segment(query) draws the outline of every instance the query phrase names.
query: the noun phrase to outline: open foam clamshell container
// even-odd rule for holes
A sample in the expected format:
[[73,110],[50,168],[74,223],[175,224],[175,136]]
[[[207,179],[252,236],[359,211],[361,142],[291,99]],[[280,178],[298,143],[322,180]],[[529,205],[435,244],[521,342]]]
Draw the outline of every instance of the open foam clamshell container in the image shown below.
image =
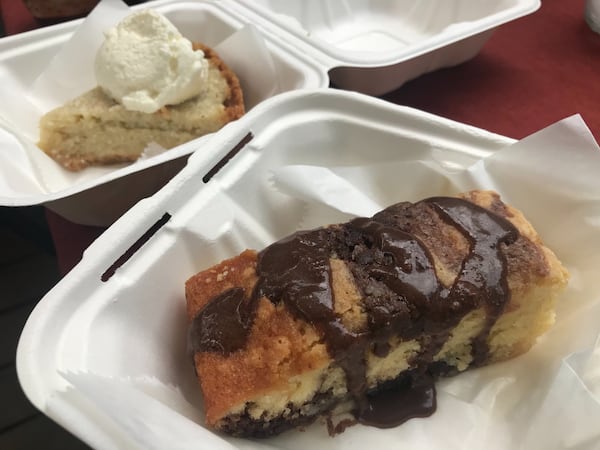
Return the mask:
[[[430,196],[454,194],[462,189],[490,187],[486,176],[458,183],[475,165],[516,149],[512,139],[356,93],[323,89],[282,94],[264,102],[212,138],[165,187],[129,210],[87,249],[81,262],[38,303],[23,331],[17,350],[17,371],[23,390],[36,407],[94,448],[211,448],[295,449],[326,448],[397,448],[399,441],[409,448],[518,448],[557,448],[538,440],[555,428],[565,440],[588,439],[590,430],[598,437],[599,402],[577,403],[596,389],[600,395],[600,381],[570,385],[566,393],[561,390],[566,381],[556,375],[569,354],[593,344],[599,327],[594,319],[600,311],[600,291],[595,278],[600,259],[595,249],[600,221],[589,215],[598,213],[599,199],[592,194],[597,177],[583,168],[598,167],[597,148],[579,161],[565,130],[556,131],[560,137],[539,145],[542,161],[547,159],[550,146],[572,156],[549,176],[561,175],[574,184],[587,179],[589,193],[583,205],[561,194],[570,190],[558,179],[552,186],[540,185],[535,177],[541,167],[526,160],[520,148],[514,166],[500,180],[498,190],[505,200],[524,211],[550,247],[558,254],[575,278],[559,307],[557,323],[531,351],[518,359],[468,372],[438,383],[438,410],[431,418],[414,420],[386,431],[358,425],[331,439],[322,423],[261,441],[236,439],[213,433],[204,427],[200,390],[186,348],[187,319],[185,314],[184,283],[191,275],[248,248],[260,249],[294,231],[347,220],[352,216],[328,205],[285,193],[273,178],[284,167],[310,166],[330,170],[382,207],[403,200],[414,201]],[[589,427],[582,423],[569,431],[562,426],[582,411],[589,417]],[[586,363],[592,374],[600,370],[599,358]],[[573,377],[577,371],[566,365],[565,377]],[[310,178],[299,181],[312,186],[319,180]],[[572,192],[579,198],[582,185]]]
[[[537,10],[540,0],[471,1],[467,0],[409,2],[405,1],[288,1],[284,2],[227,0],[193,2],[178,0],[157,0],[138,5],[132,9],[153,8],[165,14],[187,38],[215,46],[248,24],[256,25],[272,61],[271,91],[257,91],[255,84],[260,74],[237,67],[237,61],[225,61],[238,73],[249,109],[271,97],[290,90],[324,88],[332,83],[340,88],[378,95],[398,87],[406,81],[428,71],[462,62],[475,55],[497,26]],[[12,115],[0,108],[0,122],[5,130],[2,146],[7,148],[0,192],[0,205],[9,206],[43,204],[74,222],[93,225],[108,225],[139,200],[155,192],[184,166],[189,153],[204,149],[208,136],[125,166],[86,169],[84,174],[67,173],[35,147],[37,136],[35,130],[25,132],[11,125]],[[0,85],[11,85],[10,98],[18,104],[31,84],[82,22],[78,20],[0,39]],[[28,123],[27,115],[19,119]]]

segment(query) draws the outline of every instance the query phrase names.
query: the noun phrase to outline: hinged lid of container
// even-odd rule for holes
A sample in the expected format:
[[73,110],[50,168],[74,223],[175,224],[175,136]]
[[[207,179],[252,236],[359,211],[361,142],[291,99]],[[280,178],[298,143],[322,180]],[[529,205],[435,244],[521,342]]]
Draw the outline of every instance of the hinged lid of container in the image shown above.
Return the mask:
[[431,0],[414,1],[380,0],[376,1],[356,0],[292,0],[288,1],[264,0],[225,0],[228,5],[239,5],[244,9],[242,13],[263,29],[266,35],[274,35],[313,55],[325,65],[334,84],[341,88],[358,91],[372,95],[380,95],[398,87],[408,80],[426,72],[460,63],[472,57],[477,53],[496,27],[535,11],[540,7],[540,0],[513,0],[493,1],[451,0],[447,1]]

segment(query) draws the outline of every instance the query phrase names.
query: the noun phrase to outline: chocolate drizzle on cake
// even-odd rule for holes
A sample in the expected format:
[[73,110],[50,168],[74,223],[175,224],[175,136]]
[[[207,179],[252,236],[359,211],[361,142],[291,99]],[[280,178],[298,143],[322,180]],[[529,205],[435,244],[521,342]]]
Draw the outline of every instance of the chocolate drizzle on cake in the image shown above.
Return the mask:
[[366,394],[368,407],[362,409],[359,419],[362,424],[383,428],[390,428],[398,425],[412,418],[426,417],[432,414],[436,408],[436,393],[432,377],[426,374],[416,378],[411,372],[403,375],[388,386],[384,386],[374,394]]
[[245,294],[243,288],[233,288],[224,292],[209,303],[199,313],[194,322],[195,326],[191,326],[188,332],[188,348],[192,353],[197,351],[208,352],[216,352],[227,354],[242,348],[245,344],[251,323],[251,312],[244,306]]
[[[275,303],[283,302],[293,315],[313,325],[321,335],[333,359],[345,372],[348,392],[355,404],[354,416],[358,422],[379,427],[395,426],[410,418],[430,415],[435,409],[435,392],[433,378],[448,369],[432,360],[449,337],[449,332],[469,312],[483,307],[486,313],[485,326],[472,343],[473,365],[481,364],[487,357],[487,335],[510,298],[505,257],[501,246],[516,241],[519,232],[509,221],[484,208],[459,198],[433,197],[415,204],[401,203],[391,206],[370,218],[358,218],[344,224],[298,232],[271,245],[258,254],[257,268],[258,282],[249,296],[240,288],[227,290],[212,300],[192,321],[190,332],[193,351],[230,353],[242,348],[250,331],[258,301],[264,297]],[[412,221],[424,214],[433,214],[460,233],[469,244],[468,253],[461,261],[457,276],[451,286],[444,286],[437,274],[432,254],[413,231]],[[380,386],[376,392],[367,391],[365,354],[369,351],[382,358],[389,352],[388,340],[398,336],[401,340],[420,339],[421,351],[412,362],[414,368],[404,374],[390,386]],[[335,300],[331,282],[330,258],[341,259],[347,264],[362,295],[361,307],[368,319],[365,328],[358,331],[348,329],[335,311]]]

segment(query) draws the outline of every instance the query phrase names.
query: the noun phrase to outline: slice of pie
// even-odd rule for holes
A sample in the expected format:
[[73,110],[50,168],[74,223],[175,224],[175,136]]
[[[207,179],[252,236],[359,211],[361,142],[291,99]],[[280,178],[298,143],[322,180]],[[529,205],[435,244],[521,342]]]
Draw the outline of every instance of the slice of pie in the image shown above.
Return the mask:
[[91,165],[102,165],[136,161],[149,143],[155,143],[167,149],[220,129],[227,123],[244,115],[244,102],[239,80],[213,50],[201,44],[193,43],[194,49],[203,51],[209,63],[207,86],[203,93],[180,104],[167,106],[152,114],[128,110],[108,96],[98,87],[89,91],[44,115],[40,122],[40,139],[38,145],[42,150],[68,170],[77,171]]
[[[356,422],[379,427],[395,426],[410,418],[427,416],[435,410],[434,379],[510,358],[526,352],[553,323],[555,303],[569,280],[567,271],[520,212],[504,203],[494,191],[473,191],[457,197],[434,197],[415,203],[402,202],[389,207],[370,218],[358,218],[346,223],[298,232],[275,243],[257,253],[251,249],[192,276],[186,283],[187,312],[190,320],[189,343],[202,392],[208,426],[233,435],[259,437],[276,434],[291,427],[308,424],[320,416],[328,417],[329,430],[333,434]],[[348,411],[351,416],[334,424],[333,413]]]

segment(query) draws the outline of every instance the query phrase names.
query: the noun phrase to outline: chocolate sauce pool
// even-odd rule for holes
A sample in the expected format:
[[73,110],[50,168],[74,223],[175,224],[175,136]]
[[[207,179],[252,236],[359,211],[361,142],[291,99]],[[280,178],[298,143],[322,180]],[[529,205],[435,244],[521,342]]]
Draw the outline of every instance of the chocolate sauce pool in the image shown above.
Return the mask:
[[[233,288],[214,298],[192,321],[190,331],[192,351],[230,353],[243,348],[250,330],[258,300],[264,296],[274,303],[283,302],[291,313],[313,325],[320,333],[332,357],[345,372],[349,393],[355,401],[356,409],[352,412],[358,422],[379,427],[393,427],[413,417],[426,417],[435,411],[435,390],[432,377],[445,370],[432,360],[448,337],[448,333],[469,312],[483,306],[486,312],[486,325],[473,342],[473,365],[483,364],[487,355],[486,336],[509,300],[506,261],[500,244],[515,242],[519,232],[509,221],[466,200],[447,197],[433,197],[414,204],[404,202],[391,206],[370,218],[357,218],[345,224],[296,233],[271,245],[258,254],[257,269],[258,281],[250,297],[246,298],[243,289]],[[453,285],[445,287],[438,278],[431,253],[412,231],[421,218],[432,213],[461,233],[470,245]],[[393,336],[421,341],[421,351],[412,363],[415,367],[386,389],[373,394],[367,390],[365,353],[370,349],[382,358],[391,350],[387,341]],[[363,296],[363,308],[367,316],[367,328],[358,332],[348,330],[334,310],[335,300],[331,284],[330,257],[344,260],[350,269]]]

